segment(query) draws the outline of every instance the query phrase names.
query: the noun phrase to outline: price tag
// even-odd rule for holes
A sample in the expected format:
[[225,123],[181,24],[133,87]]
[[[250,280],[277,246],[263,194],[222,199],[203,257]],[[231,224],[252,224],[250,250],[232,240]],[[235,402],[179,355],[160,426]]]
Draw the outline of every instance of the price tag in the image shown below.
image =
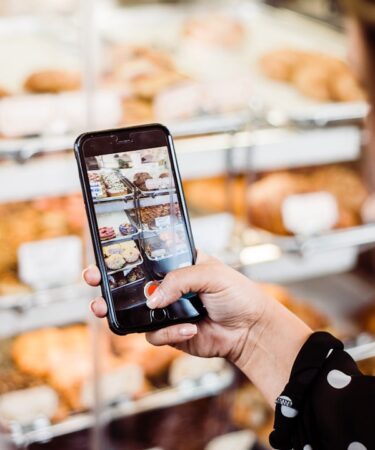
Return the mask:
[[75,282],[79,278],[82,268],[82,243],[79,237],[73,236],[63,237],[26,243],[20,246],[18,250],[18,254],[19,276],[21,281],[32,286],[37,289],[67,284]]
[[155,218],[155,224],[157,228],[165,228],[170,226],[172,222],[171,220],[171,216],[169,215],[165,216]]
[[291,195],[287,197],[282,204],[282,216],[285,227],[294,234],[306,235],[310,235],[330,230],[335,226],[339,218],[339,212],[337,202],[334,196],[327,192],[321,192]]

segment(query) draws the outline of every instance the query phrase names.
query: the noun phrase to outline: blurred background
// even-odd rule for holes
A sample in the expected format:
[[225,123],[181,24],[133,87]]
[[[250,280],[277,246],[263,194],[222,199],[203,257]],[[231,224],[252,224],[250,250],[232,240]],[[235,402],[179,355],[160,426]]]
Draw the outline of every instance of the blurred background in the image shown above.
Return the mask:
[[373,179],[364,124],[368,113],[365,91],[359,86],[347,62],[347,41],[342,13],[334,0],[267,1],[245,0],[210,1],[44,0],[0,0],[0,449],[71,450],[235,450],[266,449],[273,422],[272,413],[259,392],[230,365],[221,359],[205,360],[184,355],[171,347],[152,348],[141,334],[118,338],[88,313],[88,302],[95,292],[81,282],[81,269],[93,260],[72,146],[76,136],[83,131],[153,122],[165,123],[173,134],[197,247],[214,255],[255,280],[315,329],[326,329],[341,338],[367,374],[375,374],[375,287],[373,282],[375,235]]

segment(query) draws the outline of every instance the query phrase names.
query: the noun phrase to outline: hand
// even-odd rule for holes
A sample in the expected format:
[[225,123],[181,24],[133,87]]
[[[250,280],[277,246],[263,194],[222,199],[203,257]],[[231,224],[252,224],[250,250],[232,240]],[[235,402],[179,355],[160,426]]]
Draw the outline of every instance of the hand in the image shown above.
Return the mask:
[[[177,300],[184,294],[191,292],[198,293],[208,312],[208,317],[197,324],[179,324],[145,334],[149,342],[155,345],[162,345],[169,344],[194,355],[206,357],[220,356],[238,362],[242,353],[243,347],[252,328],[260,319],[263,313],[267,299],[266,295],[253,283],[249,279],[215,259],[199,252],[196,265],[176,270],[168,274],[147,303],[151,309],[165,307]],[[88,284],[94,286],[100,284],[100,272],[94,265],[85,270],[83,276]],[[90,304],[95,316],[104,317],[108,311],[104,299],[98,298]]]
[[[237,365],[263,392],[271,404],[282,390],[288,379],[291,367],[300,348],[311,332],[307,326],[275,300],[267,295],[254,283],[246,277],[215,259],[199,252],[196,265],[176,270],[168,274],[148,301],[148,306],[153,309],[166,307],[188,292],[198,293],[209,315],[197,324],[178,324],[152,332],[146,333],[147,340],[154,345],[172,345],[184,351],[197,356],[208,357],[218,356],[227,358]],[[82,273],[85,280],[90,286],[97,286],[101,279],[98,267],[91,266]],[[103,298],[96,298],[91,303],[91,308],[97,317],[104,317],[107,313],[107,307]]]

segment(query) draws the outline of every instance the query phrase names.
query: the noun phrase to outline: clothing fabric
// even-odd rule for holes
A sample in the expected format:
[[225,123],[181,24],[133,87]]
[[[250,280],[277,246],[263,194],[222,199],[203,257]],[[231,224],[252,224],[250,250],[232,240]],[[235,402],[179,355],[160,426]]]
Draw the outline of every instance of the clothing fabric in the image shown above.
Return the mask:
[[328,333],[322,332],[316,332],[311,335],[300,351],[293,366],[288,384],[276,401],[274,429],[270,436],[270,443],[273,448],[281,450],[375,450],[375,377],[363,375],[350,355],[344,351],[343,343]]

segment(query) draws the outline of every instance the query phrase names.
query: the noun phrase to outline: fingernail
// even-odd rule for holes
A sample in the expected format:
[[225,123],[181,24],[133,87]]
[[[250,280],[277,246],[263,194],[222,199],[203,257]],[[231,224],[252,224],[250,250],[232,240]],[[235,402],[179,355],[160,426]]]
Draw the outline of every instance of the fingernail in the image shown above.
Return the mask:
[[81,275],[83,280],[85,281],[85,275],[89,269],[88,267],[83,270]]
[[156,290],[147,300],[147,306],[151,309],[158,307],[161,301],[161,297],[159,293]]
[[93,299],[90,303],[89,308],[90,306],[91,311],[95,314],[96,301],[94,300]]
[[179,334],[182,336],[192,336],[196,334],[197,334],[197,326],[192,324],[187,324],[189,325],[185,325],[183,328],[179,329]]

